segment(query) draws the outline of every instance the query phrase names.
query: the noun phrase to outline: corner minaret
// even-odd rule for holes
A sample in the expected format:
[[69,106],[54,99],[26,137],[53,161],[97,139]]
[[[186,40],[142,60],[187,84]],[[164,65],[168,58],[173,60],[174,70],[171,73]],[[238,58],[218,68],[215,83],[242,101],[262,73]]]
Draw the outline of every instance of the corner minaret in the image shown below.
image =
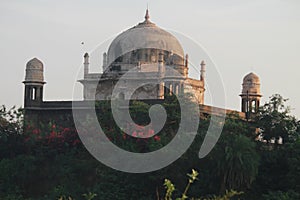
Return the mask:
[[103,73],[106,69],[108,64],[107,63],[107,54],[105,51],[103,54],[103,62],[102,71]]
[[200,65],[201,66],[200,73],[201,73],[200,76],[200,81],[203,81],[204,83],[205,79],[205,74],[206,68],[206,64],[204,60],[203,59]]
[[162,80],[161,79],[165,76],[164,72],[165,74],[164,61],[164,56],[162,52],[159,53],[158,64],[158,73],[159,73],[158,75],[160,79],[159,87],[158,92],[158,99],[163,99],[165,94],[164,93],[164,84]]
[[84,55],[84,77],[86,77],[88,75],[89,71],[89,55],[90,54],[86,53]]
[[189,66],[188,67],[189,63],[189,57],[187,53],[185,56],[184,71],[184,77],[187,78],[188,78],[188,74]]
[[246,113],[247,120],[253,113],[257,113],[260,105],[260,99],[262,96],[260,90],[260,81],[259,77],[255,74],[251,72],[244,77],[242,87],[242,93],[240,94],[241,98],[241,111],[245,113]]
[[26,64],[26,68],[25,79],[23,82],[25,86],[24,101],[24,108],[29,107],[35,107],[40,106],[43,101],[43,87],[45,83],[44,80],[43,67],[43,63],[39,60],[37,58],[33,58]]

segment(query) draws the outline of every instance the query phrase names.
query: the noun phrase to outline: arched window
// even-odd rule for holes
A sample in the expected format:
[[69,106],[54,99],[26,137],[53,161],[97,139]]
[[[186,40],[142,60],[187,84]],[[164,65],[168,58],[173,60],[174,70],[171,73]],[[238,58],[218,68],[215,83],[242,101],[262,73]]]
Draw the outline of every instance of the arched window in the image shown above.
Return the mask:
[[173,91],[173,85],[171,83],[169,86],[169,91],[170,93],[168,94],[172,95]]
[[175,89],[175,94],[177,94],[178,96],[179,92],[179,86],[180,85],[176,84]]
[[155,52],[152,48],[151,53],[151,62],[154,62],[152,63],[156,62],[156,59]]
[[254,99],[251,103],[251,112],[254,113],[256,112],[256,102]]
[[36,88],[34,88],[36,87],[32,88],[31,95],[31,100],[36,100]]

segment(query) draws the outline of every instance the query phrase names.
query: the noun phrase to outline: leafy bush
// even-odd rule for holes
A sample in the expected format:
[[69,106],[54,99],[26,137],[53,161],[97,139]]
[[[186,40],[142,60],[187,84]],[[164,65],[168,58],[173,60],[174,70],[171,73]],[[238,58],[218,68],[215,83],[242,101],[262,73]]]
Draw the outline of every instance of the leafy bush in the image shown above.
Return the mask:
[[262,196],[264,200],[295,200],[300,198],[300,194],[294,191],[290,191],[284,192],[280,191],[276,191],[274,192],[268,192],[267,194],[263,194]]
[[[243,199],[271,199],[277,197],[294,199],[298,199],[300,174],[299,172],[300,160],[299,154],[300,150],[299,134],[300,126],[299,120],[296,124],[293,118],[284,118],[292,120],[292,139],[282,145],[253,141],[257,123],[244,121],[236,116],[229,116],[226,120],[221,138],[212,152],[206,158],[199,160],[198,153],[209,124],[209,116],[202,116],[199,127],[198,133],[192,145],[177,161],[162,169],[154,172],[143,174],[130,174],[116,171],[100,163],[90,155],[81,143],[73,124],[62,121],[58,123],[53,121],[42,124],[38,127],[27,124],[23,127],[22,111],[15,108],[8,110],[3,106],[0,110],[0,199],[54,199],[63,198],[82,199],[86,198],[101,199],[142,199],[147,200],[157,198],[157,194],[163,194],[165,190],[162,183],[165,178],[172,180],[176,185],[173,192],[168,194],[182,198],[186,184],[185,172],[193,168],[201,172],[198,179],[188,191],[188,196],[205,196],[201,199],[228,199],[237,194],[230,189],[244,191]],[[140,140],[125,134],[117,127],[112,118],[107,102],[99,103],[96,108],[100,110],[98,118],[107,135],[116,145],[129,151],[138,152],[149,152],[158,149],[167,144],[176,134],[180,120],[180,109],[178,109],[178,102],[173,97],[169,97],[164,104],[168,115],[167,123],[161,132],[156,137],[151,137],[145,140]],[[144,103],[132,102],[134,104],[130,112],[133,118],[141,125],[148,124],[147,117],[138,119],[138,113],[142,112],[146,117],[149,106]],[[131,134],[151,134],[152,130],[136,126],[132,126]],[[269,134],[275,136],[278,132]]]

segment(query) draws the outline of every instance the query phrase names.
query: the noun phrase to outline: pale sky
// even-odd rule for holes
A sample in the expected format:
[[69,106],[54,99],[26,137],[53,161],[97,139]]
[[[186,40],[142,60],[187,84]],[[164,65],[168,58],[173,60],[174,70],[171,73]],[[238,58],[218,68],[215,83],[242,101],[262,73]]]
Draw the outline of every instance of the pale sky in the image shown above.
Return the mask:
[[[100,0],[71,1],[63,0],[58,1],[52,0],[0,0],[0,36],[1,40],[0,51],[1,64],[0,105],[4,104],[8,107],[14,105],[23,106],[23,95],[24,87],[22,83],[24,79],[26,62],[35,56],[44,62],[45,76],[44,100],[72,100],[74,81],[82,61],[84,52],[90,52],[106,40],[142,21],[148,1],[151,20],[159,26],[168,30],[173,30],[185,35],[203,46],[217,66],[222,78],[226,94],[226,108],[240,110],[240,98],[241,86],[243,77],[252,70],[261,78],[262,104],[273,94],[278,93],[291,100],[287,103],[291,106],[293,115],[300,117],[300,95],[298,82],[300,75],[300,0],[254,0],[250,1],[230,0],[213,0],[209,1],[199,0],[180,1],[168,0],[129,0],[123,1],[112,0],[108,1]],[[207,79],[213,77],[207,65]],[[199,62],[203,56],[199,55]],[[85,44],[81,45],[82,40]]]

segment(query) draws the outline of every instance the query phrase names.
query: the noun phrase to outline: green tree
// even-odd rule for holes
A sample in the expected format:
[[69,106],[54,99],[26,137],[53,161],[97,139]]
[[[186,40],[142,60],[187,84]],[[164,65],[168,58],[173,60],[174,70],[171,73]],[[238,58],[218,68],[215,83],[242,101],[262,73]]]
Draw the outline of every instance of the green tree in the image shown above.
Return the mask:
[[287,162],[287,176],[286,176],[288,188],[293,189],[299,192],[300,190],[300,139],[298,139],[298,140],[288,145],[285,149],[285,154]]
[[271,142],[271,140],[275,140],[277,143],[281,139],[285,142],[295,141],[299,134],[300,133],[296,131],[299,130],[299,123],[295,117],[290,115],[290,108],[287,106],[285,104],[288,99],[284,99],[281,95],[277,94],[273,94],[270,98],[269,102],[267,102],[260,108],[259,113],[256,120],[258,127],[262,130],[261,135],[265,141]]
[[286,200],[299,199],[300,197],[299,193],[298,193],[294,191],[283,192],[281,191],[278,191],[274,192],[269,192],[266,194],[264,194],[262,195],[264,200]]
[[0,108],[0,139],[7,139],[8,136],[17,133],[17,134],[21,134],[23,129],[23,111],[21,108],[17,109],[14,107],[8,110],[7,109],[3,104]]
[[241,122],[240,119],[228,118],[225,123],[222,135],[213,151],[212,151],[210,155],[212,175],[213,173],[219,181],[220,190],[219,188],[219,193],[224,193],[228,189],[233,189],[242,191],[250,187],[251,184],[255,179],[258,172],[259,160],[259,156],[256,151],[256,146],[255,142],[245,135],[248,131],[246,128],[245,122]]

